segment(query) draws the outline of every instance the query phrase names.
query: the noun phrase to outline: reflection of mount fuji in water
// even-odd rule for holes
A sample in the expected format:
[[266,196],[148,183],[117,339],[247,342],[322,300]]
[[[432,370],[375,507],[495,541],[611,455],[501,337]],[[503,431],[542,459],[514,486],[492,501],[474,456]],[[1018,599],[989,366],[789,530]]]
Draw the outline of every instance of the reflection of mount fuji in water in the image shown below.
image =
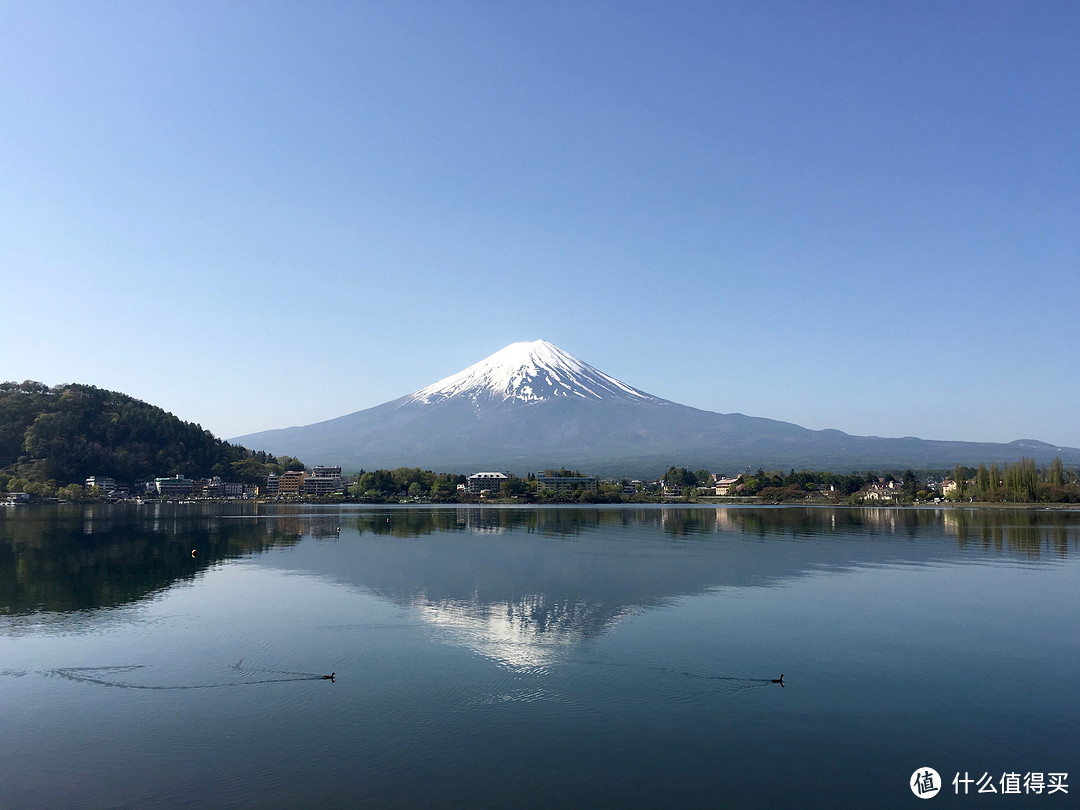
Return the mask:
[[[379,511],[344,517],[340,543],[301,544],[288,550],[280,562],[371,592],[420,615],[431,627],[484,656],[513,667],[537,667],[564,657],[630,616],[717,588],[775,587],[798,577],[868,566],[924,564],[955,558],[960,552],[950,533],[966,545],[998,551],[1063,554],[1080,539],[1080,528],[1060,515],[1021,516],[1002,525],[1000,516],[979,526],[982,513],[873,509],[511,509],[463,508]],[[274,554],[259,561],[277,564]],[[919,543],[906,542],[918,532]],[[947,542],[925,542],[935,536]]]
[[1080,532],[1074,515],[1041,511],[784,508],[389,508],[365,509],[205,505],[107,506],[12,510],[0,514],[0,626],[56,615],[139,604],[218,565],[241,559],[310,573],[371,593],[420,615],[431,627],[483,655],[513,666],[538,666],[585,645],[626,618],[711,589],[773,587],[803,576],[818,576],[855,567],[924,564],[987,553],[1051,559],[1077,553]]

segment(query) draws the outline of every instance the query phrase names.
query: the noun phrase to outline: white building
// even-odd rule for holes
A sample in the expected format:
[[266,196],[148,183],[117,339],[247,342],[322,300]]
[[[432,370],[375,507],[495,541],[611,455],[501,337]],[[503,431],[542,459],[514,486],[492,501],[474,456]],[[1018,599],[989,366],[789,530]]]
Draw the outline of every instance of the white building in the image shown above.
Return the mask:
[[340,467],[315,466],[305,477],[303,484],[303,490],[304,494],[319,496],[341,492],[344,486]]
[[468,477],[467,491],[471,494],[480,494],[485,491],[498,491],[503,481],[509,480],[509,476],[501,472],[478,472]]
[[734,490],[742,479],[741,475],[732,478],[724,477],[717,478],[715,482],[715,494],[718,496],[726,496]]
[[88,490],[96,486],[103,495],[113,492],[116,488],[115,480],[110,477],[100,476],[89,476],[85,481],[85,488]]
[[191,479],[187,479],[182,474],[177,476],[166,478],[155,478],[154,487],[159,495],[176,497],[180,497],[189,495],[193,492],[195,485],[195,481]]

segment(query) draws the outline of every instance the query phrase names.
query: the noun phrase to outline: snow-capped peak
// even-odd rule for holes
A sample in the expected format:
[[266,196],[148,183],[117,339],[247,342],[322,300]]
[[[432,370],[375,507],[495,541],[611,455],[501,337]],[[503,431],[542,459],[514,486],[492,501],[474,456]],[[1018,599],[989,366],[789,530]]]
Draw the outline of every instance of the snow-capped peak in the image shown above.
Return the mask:
[[544,340],[513,343],[483,360],[412,394],[407,400],[414,402],[431,403],[458,397],[479,400],[537,402],[553,398],[623,399],[641,402],[662,400],[638,390],[603,373]]

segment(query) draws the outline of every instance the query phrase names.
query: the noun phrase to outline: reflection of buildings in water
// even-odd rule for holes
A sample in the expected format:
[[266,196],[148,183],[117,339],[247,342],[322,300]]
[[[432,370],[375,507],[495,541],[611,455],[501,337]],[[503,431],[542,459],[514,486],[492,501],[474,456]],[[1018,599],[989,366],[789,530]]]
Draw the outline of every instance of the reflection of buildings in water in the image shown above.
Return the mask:
[[340,517],[335,516],[327,518],[317,518],[309,519],[307,524],[305,533],[315,539],[326,539],[339,537],[340,521]]
[[956,537],[960,529],[959,510],[950,509],[940,510],[943,525],[946,532]]
[[500,510],[494,509],[481,509],[460,508],[456,509],[456,523],[458,528],[477,534],[503,534],[506,530],[502,524]]
[[600,528],[615,529],[622,527],[638,526],[660,519],[651,517],[654,513],[641,510],[572,508],[458,507],[454,514],[454,529],[481,534],[495,534],[510,530],[519,530],[551,537],[564,538],[578,536],[585,532]]
[[339,536],[339,529],[341,525],[341,517],[337,515],[319,516],[282,516],[274,520],[268,520],[263,523],[264,531],[268,534],[282,533],[297,536],[309,536],[315,539],[335,538]]
[[898,513],[896,509],[869,507],[859,509],[862,525],[890,534],[896,534],[898,521]]
[[661,525],[666,531],[676,534],[687,534],[699,529],[702,523],[701,513],[697,510],[663,508],[660,517]]
[[531,669],[547,665],[563,659],[585,639],[608,629],[633,611],[626,609],[615,614],[596,605],[557,599],[541,593],[523,594],[507,602],[485,603],[478,600],[469,601],[447,600],[432,602],[421,596],[412,602],[424,621],[446,633],[456,642],[485,657],[514,669]]
[[732,513],[728,510],[721,507],[712,509],[708,508],[693,507],[689,508],[663,508],[660,513],[660,525],[667,533],[678,536],[685,536],[699,534],[712,534],[724,531],[741,529]]
[[89,504],[81,507],[81,530],[84,535],[107,534],[136,525],[143,531],[148,531],[155,534],[172,533],[180,529],[200,526],[211,531],[220,523],[219,517],[206,515],[196,507],[193,511],[187,504],[155,503],[149,506],[122,504]]
[[668,508],[661,509],[660,517],[661,525],[666,529],[679,526],[682,523],[680,511]]
[[557,509],[536,509],[535,530],[543,536],[563,538],[580,536],[583,531],[597,528],[601,522],[601,512],[595,509]]
[[730,510],[725,508],[718,508],[715,511],[715,522],[718,531],[733,531],[737,528]]

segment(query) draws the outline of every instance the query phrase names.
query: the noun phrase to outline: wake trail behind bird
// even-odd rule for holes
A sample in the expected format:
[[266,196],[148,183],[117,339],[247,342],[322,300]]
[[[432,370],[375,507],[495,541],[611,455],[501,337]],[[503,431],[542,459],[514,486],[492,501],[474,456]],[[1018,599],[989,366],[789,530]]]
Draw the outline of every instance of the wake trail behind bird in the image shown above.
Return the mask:
[[[126,665],[122,666],[92,667],[70,667],[56,668],[44,671],[43,675],[61,678],[72,681],[116,688],[160,691],[167,690],[219,689],[288,682],[323,680],[329,678],[320,674],[272,670],[238,670],[248,675],[260,672],[285,676],[270,678],[254,678],[248,677],[242,680],[192,684],[157,684],[135,683],[128,679],[122,679],[125,674],[132,674],[151,668],[144,665]],[[232,669],[238,669],[236,664]]]
[[713,694],[727,694],[771,686],[777,684],[783,685],[779,679],[724,675],[650,662],[631,662],[590,659],[568,659],[567,663],[588,666],[652,670],[696,681],[707,682],[716,682],[717,689],[713,690]]
[[624,662],[595,659],[567,659],[567,663],[611,667],[638,668],[651,669],[695,679],[725,681],[749,684],[772,684],[775,679],[767,678],[753,678],[738,676],[719,675],[714,673],[693,670],[685,668],[679,668],[668,665],[648,662]]

